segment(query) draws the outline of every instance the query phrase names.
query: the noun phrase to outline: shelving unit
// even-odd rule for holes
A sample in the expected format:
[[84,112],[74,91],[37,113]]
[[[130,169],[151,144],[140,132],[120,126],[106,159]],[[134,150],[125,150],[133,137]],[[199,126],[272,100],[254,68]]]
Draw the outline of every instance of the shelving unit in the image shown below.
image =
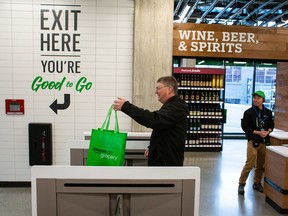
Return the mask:
[[179,88],[178,89],[178,93],[183,100],[185,100],[189,107],[188,126],[187,137],[185,147],[185,151],[222,151],[223,140],[222,139],[223,135],[224,109],[224,70],[222,69],[196,68],[178,67],[174,69],[174,75],[177,80]]

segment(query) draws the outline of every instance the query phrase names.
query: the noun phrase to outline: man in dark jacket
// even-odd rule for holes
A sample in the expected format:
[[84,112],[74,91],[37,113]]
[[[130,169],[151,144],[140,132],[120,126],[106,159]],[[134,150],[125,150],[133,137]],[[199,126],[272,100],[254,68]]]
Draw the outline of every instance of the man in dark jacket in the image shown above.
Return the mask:
[[244,189],[249,173],[255,166],[254,182],[253,189],[263,193],[263,188],[261,184],[262,179],[263,175],[263,167],[265,162],[266,146],[270,144],[269,135],[274,129],[274,122],[273,118],[272,113],[269,109],[265,108],[263,104],[265,100],[265,95],[263,91],[258,91],[252,94],[253,98],[253,106],[244,112],[243,118],[241,122],[241,126],[246,135],[248,141],[247,148],[247,159],[243,168],[239,180],[238,194],[244,194]]
[[122,98],[118,97],[114,102],[114,110],[120,110],[135,120],[135,121],[144,126],[153,129],[150,140],[150,144],[145,152],[145,156],[148,157],[148,166],[183,166],[185,142],[187,130],[187,122],[188,108],[185,102],[177,94],[178,87],[176,79],[170,75],[165,77],[162,77],[157,80],[155,93],[158,97],[158,99],[163,105],[159,110],[152,112],[148,110],[145,110],[134,105]]

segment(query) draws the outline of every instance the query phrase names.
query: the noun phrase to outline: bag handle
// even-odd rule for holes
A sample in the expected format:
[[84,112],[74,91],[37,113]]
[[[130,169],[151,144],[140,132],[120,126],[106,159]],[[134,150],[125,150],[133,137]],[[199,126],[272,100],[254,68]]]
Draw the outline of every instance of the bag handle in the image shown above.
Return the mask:
[[[109,130],[110,123],[110,119],[113,109],[113,105],[111,105],[109,109],[106,117],[101,127],[101,130]],[[115,111],[115,123],[114,132],[116,132],[114,133],[119,132],[119,125],[118,121],[117,110],[113,110]]]

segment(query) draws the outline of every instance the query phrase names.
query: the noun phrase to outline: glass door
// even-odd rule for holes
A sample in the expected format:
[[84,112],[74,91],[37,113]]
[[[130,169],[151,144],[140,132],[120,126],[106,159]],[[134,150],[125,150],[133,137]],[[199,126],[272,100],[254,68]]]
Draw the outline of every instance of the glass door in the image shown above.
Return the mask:
[[226,122],[224,125],[224,133],[243,133],[241,126],[241,119],[243,115],[244,111],[250,107],[252,102],[252,98],[251,94],[253,93],[253,80],[254,68],[253,61],[238,61],[225,61],[226,69],[225,92],[225,108],[227,111]]
[[264,105],[273,112],[274,110],[275,99],[276,83],[276,76],[277,66],[276,62],[258,62],[260,63],[256,63],[255,78],[255,91],[260,90],[264,92],[266,97]]

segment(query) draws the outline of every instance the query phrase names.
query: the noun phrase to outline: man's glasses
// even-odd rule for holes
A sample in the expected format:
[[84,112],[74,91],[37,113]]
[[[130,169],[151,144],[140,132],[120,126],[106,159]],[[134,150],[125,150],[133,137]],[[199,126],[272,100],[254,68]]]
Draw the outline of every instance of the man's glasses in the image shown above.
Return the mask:
[[167,87],[171,87],[167,85],[165,85],[161,87],[156,87],[156,91],[162,90],[160,89]]

